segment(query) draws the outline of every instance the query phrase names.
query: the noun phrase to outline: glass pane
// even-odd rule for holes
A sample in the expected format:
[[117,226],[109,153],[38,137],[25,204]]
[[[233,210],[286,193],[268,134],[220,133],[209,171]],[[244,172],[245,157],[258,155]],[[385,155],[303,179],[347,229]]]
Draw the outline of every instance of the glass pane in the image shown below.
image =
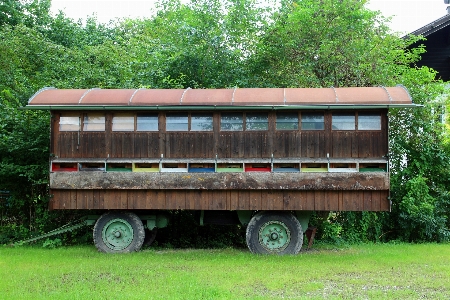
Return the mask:
[[222,113],[221,116],[221,130],[226,131],[242,131],[243,129],[243,114],[241,113]]
[[60,116],[59,129],[59,131],[79,131],[80,129],[80,119],[79,115],[75,115],[69,116],[70,115]]
[[353,114],[347,114],[345,115],[341,114],[343,115],[333,115],[332,118],[332,129],[335,130],[355,130],[355,115]]
[[360,113],[358,115],[358,129],[361,130],[381,130],[381,116],[380,114]]
[[83,131],[105,131],[105,117],[103,114],[89,113],[91,114],[86,114],[84,117],[84,122]]
[[166,114],[166,131],[188,131],[188,115],[186,114]]
[[279,130],[297,130],[298,128],[298,114],[296,113],[277,113],[276,118],[276,129]]
[[191,131],[212,131],[213,129],[213,118],[212,114],[191,114]]
[[301,129],[304,130],[324,130],[324,115],[319,113],[302,113],[301,120]]
[[134,131],[134,115],[130,114],[117,114],[113,116],[112,125],[112,131]]
[[157,113],[153,113],[151,114],[138,114],[137,117],[137,131],[158,131],[158,115]]
[[247,113],[246,116],[246,130],[268,130],[268,114],[266,113]]

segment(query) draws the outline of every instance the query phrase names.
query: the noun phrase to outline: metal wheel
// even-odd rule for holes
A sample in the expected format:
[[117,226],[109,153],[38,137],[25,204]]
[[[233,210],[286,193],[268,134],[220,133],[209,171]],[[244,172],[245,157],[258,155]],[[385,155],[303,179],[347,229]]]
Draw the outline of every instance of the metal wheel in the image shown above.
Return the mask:
[[259,254],[277,254],[281,255],[286,254],[297,254],[301,249],[303,242],[303,233],[301,225],[295,216],[290,213],[282,212],[260,212],[251,219],[247,227],[246,236],[247,245],[251,252]]
[[95,224],[93,233],[94,243],[98,250],[102,252],[112,253],[116,253],[138,251],[141,247],[145,238],[144,228],[141,220],[134,213],[126,212],[109,212],[102,215]]
[[146,228],[145,231],[145,236],[143,244],[144,247],[150,247],[151,245],[154,241],[156,237],[158,229],[156,226],[154,229],[150,230]]

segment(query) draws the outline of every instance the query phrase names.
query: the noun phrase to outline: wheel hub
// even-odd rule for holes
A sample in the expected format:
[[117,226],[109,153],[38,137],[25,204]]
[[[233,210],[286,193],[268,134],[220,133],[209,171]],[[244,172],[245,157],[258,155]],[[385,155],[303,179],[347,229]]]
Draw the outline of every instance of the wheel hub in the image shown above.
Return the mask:
[[265,248],[268,252],[275,253],[280,252],[287,248],[290,242],[290,231],[286,224],[282,222],[273,220],[265,223],[260,227],[259,234],[259,242],[261,246]]
[[106,246],[112,250],[120,251],[128,247],[132,243],[134,234],[133,230],[132,225],[123,219],[113,219],[108,222],[103,228],[102,233],[102,238]]

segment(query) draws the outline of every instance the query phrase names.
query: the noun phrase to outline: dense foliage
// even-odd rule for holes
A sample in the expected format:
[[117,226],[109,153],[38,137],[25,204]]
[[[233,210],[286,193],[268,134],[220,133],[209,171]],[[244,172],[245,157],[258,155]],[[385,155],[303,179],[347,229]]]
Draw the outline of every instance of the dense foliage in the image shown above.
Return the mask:
[[[0,232],[0,243],[29,236],[33,232],[44,232],[77,217],[75,213],[61,212],[48,212],[46,208],[49,197],[47,189],[49,146],[49,114],[45,112],[20,110],[37,90],[47,86],[62,88],[188,88],[268,87],[391,86],[397,84],[406,85],[416,103],[425,105],[422,109],[390,111],[391,181],[392,213],[316,213],[312,221],[319,229],[319,238],[340,241],[373,241],[398,239],[408,241],[444,241],[450,239],[448,214],[450,206],[448,190],[450,149],[444,139],[443,129],[439,118],[444,102],[442,85],[434,80],[436,72],[425,67],[417,68],[414,64],[425,50],[421,47],[409,49],[411,45],[420,41],[419,37],[401,38],[390,31],[388,21],[377,12],[366,9],[364,0],[320,1],[311,0],[293,1],[267,1],[265,6],[253,0],[210,0],[192,1],[187,4],[166,0],[159,2],[155,14],[140,20],[115,20],[108,24],[101,24],[93,17],[81,23],[66,17],[62,12],[55,16],[49,13],[51,0],[7,0],[0,3],[0,190],[10,192],[10,197],[0,200],[2,213]],[[222,232],[215,228],[213,236],[207,229],[198,229],[189,213],[175,211],[171,227],[167,228],[162,242],[180,247],[198,244],[205,246],[242,244],[242,238],[229,238],[229,227]],[[175,227],[183,219],[189,226]],[[238,236],[243,233],[237,228],[233,233]],[[73,235],[65,235],[67,241]]]

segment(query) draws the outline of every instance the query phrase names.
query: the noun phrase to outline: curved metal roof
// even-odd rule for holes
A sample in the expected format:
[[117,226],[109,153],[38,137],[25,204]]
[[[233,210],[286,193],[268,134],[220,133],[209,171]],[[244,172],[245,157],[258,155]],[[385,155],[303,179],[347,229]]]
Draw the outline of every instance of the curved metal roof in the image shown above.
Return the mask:
[[406,107],[415,106],[407,90],[402,86],[394,87],[358,87],[336,88],[246,88],[224,89],[97,89],[64,89],[46,88],[39,91],[29,99],[27,108],[44,109],[80,109],[80,110],[105,108],[116,109],[151,109],[156,107],[160,108],[190,108],[222,107],[235,108],[250,107],[282,107],[287,108],[296,106],[307,107],[325,106],[330,107],[355,106],[400,107]]

